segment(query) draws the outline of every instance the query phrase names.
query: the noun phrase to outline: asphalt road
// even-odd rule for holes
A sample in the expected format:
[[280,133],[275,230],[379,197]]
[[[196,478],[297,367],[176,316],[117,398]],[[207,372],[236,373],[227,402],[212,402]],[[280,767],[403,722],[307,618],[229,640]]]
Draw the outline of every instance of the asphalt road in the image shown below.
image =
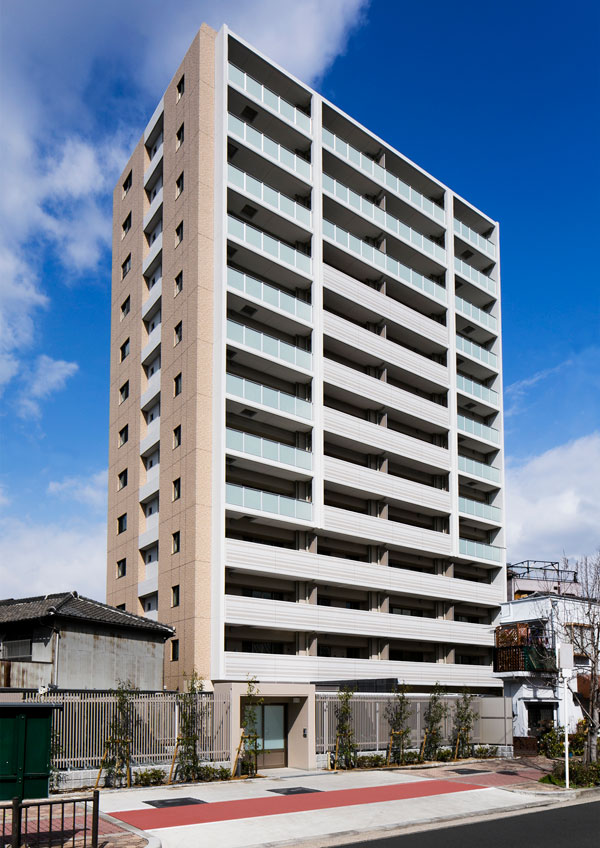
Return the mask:
[[600,848],[600,801],[596,801],[520,815],[500,818],[483,822],[377,839],[365,842],[354,842],[353,848],[360,846],[367,848]]

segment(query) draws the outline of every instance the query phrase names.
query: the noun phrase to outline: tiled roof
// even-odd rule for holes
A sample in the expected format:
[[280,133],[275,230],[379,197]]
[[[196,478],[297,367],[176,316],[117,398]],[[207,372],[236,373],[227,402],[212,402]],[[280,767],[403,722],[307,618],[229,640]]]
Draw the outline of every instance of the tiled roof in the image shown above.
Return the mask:
[[94,600],[80,596],[75,591],[28,598],[0,600],[0,624],[15,623],[34,619],[63,618],[73,619],[139,630],[151,631],[162,635],[166,639],[174,633],[173,629],[168,626]]

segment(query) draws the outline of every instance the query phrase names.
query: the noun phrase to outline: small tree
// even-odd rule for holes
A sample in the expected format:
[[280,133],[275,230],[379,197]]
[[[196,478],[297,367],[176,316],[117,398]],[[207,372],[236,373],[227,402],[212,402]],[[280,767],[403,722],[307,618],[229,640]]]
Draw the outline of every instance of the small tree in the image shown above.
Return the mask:
[[178,758],[178,765],[177,770],[179,779],[185,782],[198,780],[201,766],[200,758],[198,752],[198,741],[202,734],[202,725],[203,713],[198,696],[204,689],[204,681],[195,671],[185,680],[187,690],[178,696],[180,715]]
[[392,698],[386,704],[384,714],[389,724],[391,733],[390,752],[391,762],[398,763],[404,762],[405,750],[410,740],[410,729],[408,723],[413,711],[406,695],[406,685],[404,684],[398,688],[394,687]]
[[470,739],[477,713],[471,707],[474,696],[469,694],[468,690],[464,689],[462,694],[457,702],[454,717],[454,721],[452,745],[453,750],[459,758],[469,757],[471,751]]
[[424,715],[426,728],[426,738],[423,753],[424,759],[429,760],[435,759],[443,741],[443,734],[442,725],[448,713],[448,708],[443,699],[444,690],[437,681],[430,695],[428,705]]
[[352,724],[352,708],[351,704],[354,693],[354,690],[346,686],[338,691],[338,701],[336,708],[337,730],[337,757],[338,763],[342,763],[344,768],[353,768],[356,763],[356,745],[354,741],[354,730]]
[[120,785],[130,770],[130,762],[131,746],[136,721],[133,704],[133,698],[137,688],[128,680],[120,681],[115,692],[116,697],[115,714],[109,726],[109,734],[106,743],[107,755],[104,762],[104,767],[106,771],[106,785]]
[[252,677],[248,679],[244,712],[242,719],[242,727],[245,738],[244,743],[242,761],[242,769],[251,776],[256,775],[258,754],[262,750],[258,732],[258,709],[264,702],[260,695],[256,677]]

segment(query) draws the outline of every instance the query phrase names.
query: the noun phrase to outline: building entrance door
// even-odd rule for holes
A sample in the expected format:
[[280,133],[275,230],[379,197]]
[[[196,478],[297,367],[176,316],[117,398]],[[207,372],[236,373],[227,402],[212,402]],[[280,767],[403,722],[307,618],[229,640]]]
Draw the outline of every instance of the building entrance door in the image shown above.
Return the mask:
[[287,708],[285,704],[272,704],[266,703],[257,708],[257,729],[260,754],[257,763],[258,769],[287,767]]

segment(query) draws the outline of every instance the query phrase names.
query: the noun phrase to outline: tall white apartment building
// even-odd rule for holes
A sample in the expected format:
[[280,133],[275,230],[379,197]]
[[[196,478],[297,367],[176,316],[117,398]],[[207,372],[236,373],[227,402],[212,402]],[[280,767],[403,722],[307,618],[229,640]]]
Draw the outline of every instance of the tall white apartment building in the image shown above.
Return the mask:
[[505,592],[501,366],[498,224],[223,26],[219,34],[203,25],[152,116],[115,189],[112,304],[108,601],[177,628],[166,655],[166,685],[176,687],[193,668],[212,683],[244,681],[253,674],[273,692],[292,692],[294,684],[350,680],[399,680],[422,692],[438,681],[454,690],[499,691],[492,669],[493,633]]

